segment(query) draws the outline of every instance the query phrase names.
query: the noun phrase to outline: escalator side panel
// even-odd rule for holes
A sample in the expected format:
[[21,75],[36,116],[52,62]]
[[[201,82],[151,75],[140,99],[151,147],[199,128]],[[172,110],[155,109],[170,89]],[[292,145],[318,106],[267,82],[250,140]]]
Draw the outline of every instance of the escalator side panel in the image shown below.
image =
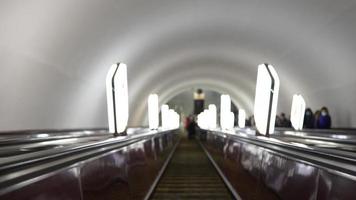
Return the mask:
[[[202,143],[219,167],[229,182],[242,199],[257,199],[255,200],[263,199],[270,200],[274,199],[278,199],[278,196],[266,187],[262,182],[260,178],[260,168],[261,166],[257,159],[252,159],[263,149],[259,148],[255,149],[250,146],[244,146],[244,144],[229,140],[225,138],[220,137],[216,135],[208,133],[206,141]],[[223,140],[226,143],[222,143]]]
[[333,174],[325,170],[320,170],[320,171],[317,200],[328,200],[337,199],[344,200],[342,199],[349,200],[354,200],[356,196],[356,183],[355,179],[353,180],[344,178],[344,177]]
[[58,200],[66,199],[69,200],[76,200],[81,199],[81,195],[79,179],[77,171],[79,169],[75,167],[66,170],[44,179],[37,181],[18,190],[13,191],[6,194],[0,197],[1,200],[17,200],[21,199],[32,200],[47,200],[45,199]]
[[302,162],[284,155],[254,144],[240,141],[234,138],[223,136],[208,132],[206,141],[202,143],[214,159],[238,194],[244,199],[326,199],[354,199],[356,188],[356,177],[349,175],[347,176],[336,173],[306,162]]
[[[150,148],[148,153],[155,151],[156,156],[147,154],[143,145],[138,145],[129,148],[128,171],[129,182],[130,194],[130,199],[144,199],[149,190],[151,186],[169,154],[174,146],[173,140],[172,136],[167,134],[162,137],[155,138],[151,141],[147,141],[148,145],[146,145],[147,148],[152,147],[152,149]],[[151,145],[153,141],[154,145]]]
[[262,156],[264,151],[263,148],[257,147],[253,145],[247,144],[242,144],[241,153],[240,151],[241,156],[241,160],[240,160],[242,168],[241,169],[249,172],[253,178],[259,181],[260,181],[261,171],[261,161],[263,158]]
[[81,171],[80,175],[83,194],[83,199],[87,200],[104,199],[129,199],[127,195],[129,192],[128,175],[126,171],[127,166],[126,162],[127,158],[127,153],[125,150],[121,150],[102,157],[89,162],[85,164],[81,167]]
[[308,199],[315,199],[317,194],[318,180],[318,170],[316,167],[295,161],[268,151],[264,150],[261,162],[261,177],[262,181],[266,186],[274,191],[283,199],[293,200]]
[[[151,185],[156,177],[166,158],[175,143],[176,137],[172,134],[165,134],[160,137],[156,137],[140,142],[135,143],[128,146],[122,150],[96,160],[92,161],[93,166],[91,168],[92,172],[82,177],[84,200],[105,199],[143,199],[147,193]],[[88,163],[82,169],[89,168]],[[92,188],[91,190],[89,186],[89,180]]]
[[144,199],[162,167],[169,154],[178,141],[178,136],[175,131],[155,135],[131,144],[79,162],[66,166],[55,171],[50,171],[34,178],[34,180],[27,180],[23,183],[17,183],[11,186],[11,192],[0,191],[5,193],[0,196],[0,200],[25,199],[33,200],[44,199],[58,199],[89,200],[100,199],[104,200],[108,199],[134,199]]

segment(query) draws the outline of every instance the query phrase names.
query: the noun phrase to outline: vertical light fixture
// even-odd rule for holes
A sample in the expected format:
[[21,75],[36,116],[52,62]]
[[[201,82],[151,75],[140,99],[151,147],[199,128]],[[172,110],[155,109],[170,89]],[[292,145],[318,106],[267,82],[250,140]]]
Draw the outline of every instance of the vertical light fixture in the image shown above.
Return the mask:
[[127,126],[129,110],[128,109],[128,98],[127,75],[127,66],[122,63],[118,63],[111,66],[106,77],[106,84],[107,104],[108,114],[109,128],[109,132],[114,133],[121,133],[125,131]]
[[162,105],[161,108],[162,124],[162,128],[166,130],[169,129],[178,129],[180,126],[180,118],[179,114],[172,109],[169,109],[168,105]]
[[214,104],[210,104],[208,108],[210,117],[209,125],[211,129],[212,128],[215,129],[216,128],[217,120],[217,109],[215,105]]
[[197,124],[201,129],[202,127],[202,122],[201,113],[197,115]]
[[229,125],[228,124],[229,114],[231,111],[231,100],[229,95],[223,94],[222,96],[221,94],[221,98],[220,115],[220,125],[222,129],[227,129]]
[[171,115],[170,113],[171,117],[170,115],[171,120],[170,118],[171,122],[170,127],[171,129],[175,129],[179,128],[180,124],[180,118],[179,114],[172,109],[172,111],[170,108]]
[[274,132],[275,121],[277,108],[279,89],[280,83],[278,75],[273,66],[268,64],[262,64],[258,66],[257,80],[256,87],[254,110],[254,114],[256,125],[258,132],[264,135],[268,135]]
[[212,118],[211,120],[212,114],[211,116],[212,112],[208,109],[205,109],[204,111],[200,113],[197,117],[197,122],[199,127],[203,129],[207,129],[211,128],[211,124]]
[[239,109],[238,122],[238,126],[241,128],[245,128],[245,124],[246,114],[245,110],[241,109]]
[[168,125],[167,128],[172,129],[174,128],[175,122],[175,111],[173,109],[169,109],[168,112],[168,119],[167,117],[168,121]]
[[177,129],[180,127],[180,116],[176,111],[175,114],[175,124],[174,128]]
[[169,127],[169,106],[166,104],[165,104],[161,106],[161,118],[162,128],[164,129],[168,129]]
[[294,95],[293,95],[291,111],[291,121],[292,125],[295,130],[302,130],[304,121],[304,117],[306,104],[304,98],[303,99],[302,95],[296,94]]
[[159,125],[159,110],[158,99],[158,95],[156,94],[150,94],[148,98],[148,116],[149,128],[152,129],[157,129]]
[[234,113],[230,111],[230,112],[227,113],[226,121],[227,121],[225,129],[229,130],[233,130],[234,127],[235,117]]

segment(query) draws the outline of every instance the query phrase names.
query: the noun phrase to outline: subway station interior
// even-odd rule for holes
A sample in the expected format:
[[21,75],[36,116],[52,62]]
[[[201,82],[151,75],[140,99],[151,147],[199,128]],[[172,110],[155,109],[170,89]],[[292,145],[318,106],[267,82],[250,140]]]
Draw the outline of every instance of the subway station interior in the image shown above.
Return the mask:
[[356,0],[241,0],[231,1],[197,0],[193,1],[133,0],[0,0],[0,200],[183,200],[187,199],[288,200],[355,200],[356,195]]

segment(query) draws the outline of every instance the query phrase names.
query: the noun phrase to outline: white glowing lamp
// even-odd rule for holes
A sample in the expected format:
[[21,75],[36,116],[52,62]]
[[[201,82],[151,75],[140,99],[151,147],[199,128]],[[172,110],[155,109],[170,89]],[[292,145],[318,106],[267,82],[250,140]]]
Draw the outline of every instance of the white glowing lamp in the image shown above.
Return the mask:
[[197,124],[200,128],[201,126],[201,115],[199,113],[197,116]]
[[291,112],[291,121],[292,125],[295,130],[302,130],[304,121],[304,117],[306,104],[304,98],[300,95],[294,94],[296,95],[293,95],[292,105]]
[[205,128],[203,127],[204,125],[203,116],[203,112],[201,112],[201,113],[197,115],[197,123],[200,128]]
[[174,117],[175,116],[174,120],[175,122],[173,126],[174,129],[178,129],[180,126],[180,116],[176,111],[175,113]]
[[210,128],[216,129],[214,128],[216,128],[217,118],[217,109],[215,105],[214,104],[210,104],[208,108],[210,117],[208,118],[210,118],[209,122]]
[[258,66],[258,70],[256,88],[254,110],[254,116],[257,129],[261,134],[268,135],[274,132],[275,121],[277,108],[279,89],[280,83],[278,75],[272,65],[266,64],[262,64]]
[[245,110],[241,109],[239,109],[238,124],[239,127],[241,128],[245,128],[245,124],[246,114]]
[[229,125],[228,124],[229,113],[231,112],[231,100],[229,95],[221,95],[221,99],[220,114],[220,125],[222,129],[227,129]]
[[148,98],[148,116],[149,128],[152,129],[157,129],[159,125],[159,110],[158,99],[158,95],[156,94],[150,94]]
[[169,106],[165,104],[161,106],[161,116],[162,128],[164,129],[168,129],[169,127]]
[[204,112],[205,123],[205,127],[208,129],[211,128],[212,124],[211,126],[212,118],[212,113],[209,109],[205,109]]
[[173,109],[169,109],[169,113],[168,111],[169,115],[168,119],[169,123],[168,121],[168,127],[171,129],[173,129],[175,125],[175,111]]
[[108,73],[106,77],[106,82],[107,104],[108,115],[109,127],[109,131],[113,133],[119,133],[124,132],[127,126],[129,113],[128,106],[128,98],[127,75],[127,66],[122,63],[118,63],[111,66]]
[[211,117],[209,109],[208,111],[206,108],[204,111],[200,113],[197,117],[197,122],[199,127],[203,129],[208,129],[210,127],[209,124],[211,120],[210,115]]
[[167,113],[166,124],[165,129],[175,129],[179,128],[180,124],[180,119],[179,114],[172,109],[168,109]]
[[176,121],[174,129],[175,127],[176,129],[180,127],[180,116],[177,112],[176,114],[176,118],[175,121]]
[[225,129],[228,130],[232,130],[234,128],[234,124],[235,118],[234,113],[230,111],[229,113],[228,111],[227,117],[227,121]]

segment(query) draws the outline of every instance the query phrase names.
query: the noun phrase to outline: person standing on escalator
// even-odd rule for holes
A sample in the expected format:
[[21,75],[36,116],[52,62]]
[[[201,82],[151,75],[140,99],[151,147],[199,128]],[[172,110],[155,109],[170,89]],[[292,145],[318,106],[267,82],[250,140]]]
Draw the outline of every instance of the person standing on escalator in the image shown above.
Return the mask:
[[307,108],[305,111],[304,120],[304,128],[310,129],[314,128],[314,122],[315,124],[314,119],[315,121],[313,112],[311,109],[312,108]]
[[320,111],[320,115],[317,122],[318,128],[323,129],[330,129],[331,127],[331,117],[330,117],[328,109],[326,107],[322,107]]
[[188,127],[187,125],[188,137],[189,139],[193,139],[195,135],[196,131],[197,123],[195,121],[194,116],[191,116],[190,121]]

